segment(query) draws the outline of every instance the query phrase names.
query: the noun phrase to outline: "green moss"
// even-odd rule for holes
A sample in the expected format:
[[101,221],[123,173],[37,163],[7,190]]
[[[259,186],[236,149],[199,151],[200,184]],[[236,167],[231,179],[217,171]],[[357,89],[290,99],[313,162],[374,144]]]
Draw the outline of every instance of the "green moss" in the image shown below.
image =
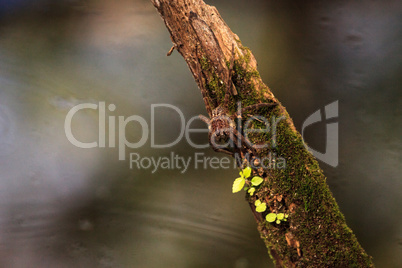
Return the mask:
[[[284,266],[291,266],[290,262],[298,262],[303,268],[308,264],[312,267],[372,267],[371,259],[361,248],[351,230],[346,226],[344,217],[340,211],[326,183],[326,179],[316,160],[305,148],[301,135],[295,131],[288,119],[279,122],[276,127],[276,145],[273,149],[272,133],[250,133],[249,138],[255,144],[267,144],[268,148],[260,151],[260,157],[268,156],[271,152],[286,160],[286,168],[266,170],[262,177],[267,178],[253,196],[247,195],[247,201],[254,205],[256,198],[267,201],[267,211],[262,214],[264,219],[271,208],[278,209],[277,213],[289,213],[290,216],[287,223],[271,224],[263,220],[257,223],[261,236],[268,248],[274,250],[284,262]],[[241,101],[243,107],[258,103],[271,101],[264,98],[264,94],[270,90],[263,84],[258,71],[249,67],[251,53],[249,49],[240,45],[244,55],[234,61],[233,74],[232,80],[238,92],[238,96],[231,96],[228,109],[230,113],[235,113],[237,106],[237,101]],[[200,63],[206,77],[206,87],[214,103],[215,107],[223,102],[227,86],[225,81],[220,79],[206,58],[202,56]],[[249,112],[243,115],[243,121],[256,114],[261,114],[266,118],[288,116],[285,110],[279,107],[265,108]],[[299,256],[296,247],[288,245],[285,236],[287,232],[291,232],[299,243],[303,258]],[[265,124],[254,119],[250,124],[252,129],[260,129],[265,128]],[[283,201],[279,202],[275,201],[274,195],[283,195]],[[290,213],[289,208],[292,203],[294,211]],[[229,62],[225,62],[228,67]]]
[[[281,209],[287,210],[290,204],[296,204],[298,208],[291,216],[292,226],[297,226],[296,236],[300,244],[300,249],[306,257],[310,253],[318,254],[319,253],[326,254],[324,259],[319,257],[314,267],[328,267],[329,263],[334,266],[341,265],[349,265],[349,267],[372,267],[371,259],[362,249],[350,229],[346,226],[344,217],[340,211],[326,183],[326,179],[316,160],[305,148],[301,135],[292,128],[287,120],[281,120],[277,126],[276,147],[272,149],[272,137],[269,133],[249,135],[250,140],[256,144],[268,144],[269,148],[261,152],[262,156],[272,152],[286,160],[287,168],[269,170],[269,180],[266,180],[262,188],[265,192],[260,192],[256,195],[262,199],[270,195],[280,194],[286,197],[285,207]],[[274,249],[284,261],[299,259],[296,248],[289,247],[284,235],[290,230],[284,226],[279,227],[265,222],[258,226],[262,233],[262,237],[268,248]],[[248,84],[251,78],[259,78],[258,72],[244,70],[237,61],[235,67],[235,72],[239,77],[244,79],[241,84],[238,79],[236,85],[242,85],[240,95],[243,107],[259,102],[265,102],[261,95],[257,94],[254,86]],[[285,116],[279,108],[258,111],[261,114],[267,118]],[[259,129],[266,127],[264,123],[254,120],[250,128]],[[250,115],[258,113],[256,111],[250,111]],[[347,251],[343,248],[346,244],[349,247]],[[320,244],[315,241],[325,242]],[[254,201],[249,198],[249,202]]]
[[[277,142],[276,153],[287,160],[287,168],[283,170],[270,170],[271,176],[264,186],[272,193],[277,192],[287,197],[287,206],[292,203],[301,205],[298,211],[291,216],[292,226],[297,226],[297,236],[304,254],[311,252],[325,252],[326,259],[321,263],[317,263],[315,267],[328,267],[328,264],[337,265],[348,265],[348,267],[372,267],[371,259],[364,253],[350,229],[346,226],[344,218],[325,182],[325,177],[313,156],[305,149],[301,136],[290,127],[287,121],[281,121],[277,127]],[[291,259],[293,253],[282,239],[288,230],[277,229],[274,233],[275,225],[265,225],[269,233],[265,240],[269,248],[274,248],[278,253],[282,254],[281,259]],[[314,241],[327,241],[327,243],[319,244]],[[349,248],[347,252],[343,248],[346,244]],[[280,116],[277,109],[275,115]],[[317,226],[323,229],[317,230]],[[268,241],[278,241],[273,243]]]

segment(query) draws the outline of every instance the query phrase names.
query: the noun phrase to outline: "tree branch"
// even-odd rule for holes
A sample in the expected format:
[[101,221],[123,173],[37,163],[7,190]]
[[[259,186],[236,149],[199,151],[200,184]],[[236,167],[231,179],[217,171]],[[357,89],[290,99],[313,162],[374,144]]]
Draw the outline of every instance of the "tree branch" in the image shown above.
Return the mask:
[[[257,70],[257,63],[250,50],[242,45],[238,36],[232,32],[223,20],[215,7],[209,6],[200,0],[151,0],[164,21],[176,49],[184,58],[199,87],[206,92],[204,99],[206,106],[219,107],[224,101],[226,89],[230,87],[231,92],[228,110],[232,114],[236,114],[236,104],[239,100],[243,107],[260,103],[278,103],[274,109],[262,108],[259,113],[266,118],[272,118],[271,131],[272,136],[267,133],[253,133],[248,136],[254,144],[269,145],[258,151],[259,163],[249,159],[247,154],[241,154],[241,162],[257,167],[253,168],[253,174],[265,179],[253,195],[247,194],[246,199],[250,206],[258,226],[258,230],[267,247],[269,253],[277,267],[374,267],[370,258],[361,247],[353,233],[347,226],[345,220],[326,183],[326,179],[316,160],[306,149],[301,136],[296,130],[291,119],[285,109],[262,81]],[[289,215],[287,221],[267,222],[266,215],[270,213],[283,213]],[[255,200],[267,203],[267,210],[261,213],[256,211]],[[261,122],[255,120],[250,124],[255,128],[261,128]],[[234,55],[233,74],[230,74],[229,65]],[[233,85],[227,85],[227,78],[231,76]],[[271,165],[264,168],[264,159]],[[247,113],[256,112],[255,108]]]

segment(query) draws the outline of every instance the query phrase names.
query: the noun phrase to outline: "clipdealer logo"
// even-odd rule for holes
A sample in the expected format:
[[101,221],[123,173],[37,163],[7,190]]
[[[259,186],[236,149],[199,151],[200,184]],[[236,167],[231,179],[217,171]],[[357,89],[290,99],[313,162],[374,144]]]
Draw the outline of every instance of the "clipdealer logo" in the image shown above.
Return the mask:
[[[96,148],[113,148],[118,147],[118,160],[126,160],[126,148],[136,149],[145,145],[150,137],[150,142],[151,148],[170,148],[178,144],[184,137],[189,145],[196,149],[201,149],[208,148],[210,144],[197,144],[192,141],[190,137],[190,133],[208,133],[208,128],[198,129],[194,129],[189,126],[196,120],[200,120],[199,116],[193,116],[186,123],[185,116],[179,108],[170,104],[151,104],[151,121],[149,126],[145,119],[138,115],[132,115],[128,117],[121,116],[107,115],[107,112],[114,112],[116,109],[116,105],[110,104],[106,107],[106,102],[99,102],[98,104],[90,103],[79,104],[70,109],[66,116],[64,126],[66,136],[70,143],[77,147],[85,149]],[[195,169],[202,168],[223,169],[232,168],[236,168],[236,161],[241,161],[240,157],[236,153],[234,162],[233,158],[225,157],[208,157],[201,153],[195,153],[194,156],[181,156],[172,151],[169,156],[142,156],[138,153],[129,153],[130,169],[149,169],[153,173],[161,169],[177,169],[182,173],[186,172],[192,163]],[[166,144],[157,144],[155,140],[155,123],[156,109],[172,109],[179,116],[180,120],[180,133],[175,140]],[[72,133],[72,122],[75,115],[80,112],[84,112],[85,109],[98,110],[98,141],[84,142],[78,140]],[[335,167],[338,163],[337,146],[337,124],[327,125],[327,150],[324,154],[317,152],[305,145],[308,150],[319,159]],[[270,121],[266,119],[262,120],[260,116],[254,118],[265,124],[265,129],[247,129],[250,125],[249,119],[245,124],[243,129],[246,133],[253,132],[265,132],[271,134],[271,149],[276,148],[276,126],[280,121],[285,119],[284,116],[277,118],[273,117]],[[282,169],[286,168],[286,160],[272,152],[266,157],[259,159],[264,168],[275,169]],[[137,142],[129,142],[126,137],[126,128],[129,123],[135,123],[139,124],[139,132],[141,136]],[[320,112],[319,110],[307,118],[302,127],[302,136],[304,133],[304,129],[311,124],[321,121]],[[326,106],[325,110],[327,119],[337,116],[337,101],[332,104]],[[116,129],[118,133],[116,145]],[[109,125],[106,131],[106,121]],[[244,157],[249,158],[249,154]],[[251,143],[247,138],[246,141]],[[249,163],[253,162],[248,159]]]
[[[337,167],[339,162],[339,158],[338,153],[339,145],[338,122],[331,123],[326,123],[326,150],[324,154],[311,148],[305,143],[305,146],[316,158],[333,167]],[[322,122],[321,110],[317,110],[307,118],[304,122],[302,126],[302,137],[304,137],[305,128],[318,122]],[[335,101],[325,106],[324,110],[325,112],[325,120],[329,120],[331,119],[338,118],[338,101]]]

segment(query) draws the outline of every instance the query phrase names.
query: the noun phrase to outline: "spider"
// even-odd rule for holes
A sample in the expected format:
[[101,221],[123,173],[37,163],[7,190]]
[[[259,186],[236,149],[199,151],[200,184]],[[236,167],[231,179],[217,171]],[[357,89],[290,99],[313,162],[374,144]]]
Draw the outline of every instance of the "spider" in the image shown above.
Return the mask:
[[[232,43],[232,53],[229,65],[229,70],[226,78],[226,89],[223,103],[212,109],[210,103],[210,98],[207,90],[203,84],[201,76],[200,64],[197,64],[197,80],[205,103],[206,109],[210,118],[208,118],[202,115],[199,115],[200,119],[208,125],[208,134],[209,142],[213,150],[217,152],[221,152],[229,155],[234,156],[236,152],[240,152],[244,153],[244,149],[248,152],[252,153],[252,155],[257,156],[256,150],[243,135],[240,127],[241,125],[241,117],[242,113],[248,110],[258,109],[265,107],[276,106],[276,103],[261,103],[252,105],[242,108],[238,104],[238,109],[236,113],[230,115],[228,110],[229,98],[233,91],[234,85],[232,81],[232,75],[234,64],[234,46]],[[237,130],[234,120],[236,117],[239,123],[239,127]]]

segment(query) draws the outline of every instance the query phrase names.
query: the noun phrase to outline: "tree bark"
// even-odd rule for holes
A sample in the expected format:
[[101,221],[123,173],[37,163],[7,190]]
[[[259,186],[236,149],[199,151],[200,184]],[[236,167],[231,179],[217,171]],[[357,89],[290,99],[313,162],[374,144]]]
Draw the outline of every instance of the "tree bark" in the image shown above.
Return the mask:
[[[342,214],[326,183],[326,179],[316,160],[307,150],[300,135],[296,130],[292,121],[285,109],[262,81],[257,70],[257,63],[250,50],[242,45],[238,36],[232,32],[223,20],[215,7],[206,5],[202,0],[151,0],[165,23],[175,48],[184,58],[200,89],[205,89],[211,100],[203,99],[212,106],[217,107],[223,103],[226,90],[229,86],[231,91],[229,110],[231,114],[236,113],[236,103],[240,100],[242,107],[258,103],[278,103],[274,109],[265,109],[258,113],[266,118],[273,118],[270,136],[266,133],[253,133],[248,136],[253,144],[268,145],[267,148],[257,150],[259,159],[265,159],[268,163],[260,162],[258,166],[253,168],[253,174],[261,177],[265,180],[256,189],[254,195],[246,194],[246,199],[250,206],[257,223],[259,233],[265,244],[272,259],[277,267],[374,267],[370,256],[365,253],[352,232],[348,227]],[[264,216],[270,213],[282,213],[290,215],[286,221],[269,223]],[[256,211],[255,203],[257,199],[267,204],[267,210],[261,213]],[[241,154],[241,162],[251,165],[258,164],[249,159],[246,154]],[[234,66],[232,75],[228,67],[232,57],[234,57]],[[250,124],[256,129],[261,128],[261,124],[255,120]],[[226,78],[232,76],[233,85],[229,85]]]

